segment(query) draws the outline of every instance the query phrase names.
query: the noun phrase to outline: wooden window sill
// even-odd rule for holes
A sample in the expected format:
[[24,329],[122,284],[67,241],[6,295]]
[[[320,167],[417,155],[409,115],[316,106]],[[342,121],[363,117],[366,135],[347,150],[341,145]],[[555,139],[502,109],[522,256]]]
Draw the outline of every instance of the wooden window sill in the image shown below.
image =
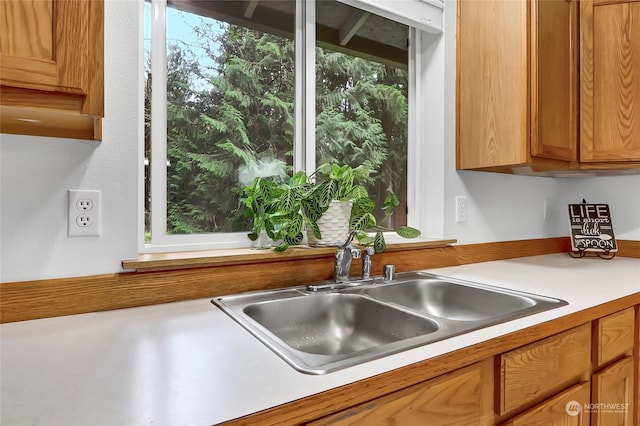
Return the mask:
[[[143,272],[215,266],[223,266],[243,264],[275,262],[280,261],[307,259],[333,256],[336,247],[320,247],[298,246],[279,253],[269,250],[263,250],[248,248],[158,253],[140,254],[137,258],[122,260],[123,269]],[[424,240],[387,244],[387,252],[422,249],[427,248],[438,248],[457,243],[456,239],[446,240]]]

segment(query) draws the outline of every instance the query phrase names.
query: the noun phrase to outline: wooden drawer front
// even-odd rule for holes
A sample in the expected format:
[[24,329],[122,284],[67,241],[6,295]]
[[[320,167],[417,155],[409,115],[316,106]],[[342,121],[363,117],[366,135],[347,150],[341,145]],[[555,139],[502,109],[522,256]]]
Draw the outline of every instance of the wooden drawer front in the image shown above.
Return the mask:
[[635,346],[634,355],[636,363],[635,378],[635,392],[634,394],[636,422],[635,425],[640,426],[640,305],[635,307],[636,313]]
[[345,426],[350,425],[384,426],[393,424],[397,425],[466,426],[491,425],[493,418],[491,404],[493,399],[492,395],[493,383],[492,385],[493,365],[491,358],[487,360],[435,378],[321,419],[307,424],[312,426],[331,425]]
[[503,426],[547,426],[551,425],[574,426],[589,426],[590,415],[584,410],[585,404],[589,404],[590,400],[590,382],[583,382],[549,399],[518,416],[503,424]]
[[635,315],[634,308],[629,308],[599,319],[595,321],[594,332],[594,362],[596,367],[599,367],[625,355],[631,355],[634,345],[634,327]]
[[498,357],[500,368],[500,376],[498,380],[500,384],[497,412],[502,415],[537,400],[541,400],[554,394],[569,386],[587,378],[590,369],[591,353],[591,327],[589,323],[533,343],[506,353]]
[[606,368],[598,373],[593,375],[592,382],[593,384],[592,393],[591,426],[631,426],[634,422],[634,411],[638,403],[633,401],[634,395],[634,359],[631,357],[627,357]]

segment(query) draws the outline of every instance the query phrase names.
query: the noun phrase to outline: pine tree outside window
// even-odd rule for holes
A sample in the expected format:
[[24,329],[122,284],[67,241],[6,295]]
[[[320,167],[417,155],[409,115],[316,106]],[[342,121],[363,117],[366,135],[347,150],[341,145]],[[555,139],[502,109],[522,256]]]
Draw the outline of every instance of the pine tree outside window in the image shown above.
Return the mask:
[[333,161],[354,165],[365,164],[377,170],[369,186],[370,194],[382,200],[390,193],[399,197],[404,207],[397,210],[393,225],[416,224],[406,212],[411,203],[408,188],[411,183],[408,158],[411,152],[409,100],[415,93],[408,43],[417,32],[409,27],[332,0],[308,1],[265,0],[200,2],[191,0],[155,0],[145,3],[145,237],[142,252],[251,246],[246,234],[251,227],[240,206],[241,187],[258,174],[292,173],[298,169],[313,170],[317,164]]

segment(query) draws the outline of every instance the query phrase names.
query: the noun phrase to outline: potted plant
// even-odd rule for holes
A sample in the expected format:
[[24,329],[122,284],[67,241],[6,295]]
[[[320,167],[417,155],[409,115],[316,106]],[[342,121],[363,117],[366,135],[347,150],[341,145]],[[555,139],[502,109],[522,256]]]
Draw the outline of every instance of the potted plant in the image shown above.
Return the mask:
[[[364,245],[372,245],[378,253],[383,252],[386,247],[383,231],[391,229],[383,227],[400,203],[395,195],[388,196],[381,208],[385,213],[384,219],[378,224],[373,213],[376,208],[376,204],[362,184],[369,178],[372,170],[363,166],[354,167],[325,163],[308,176],[305,171],[299,171],[291,177],[258,177],[248,186],[244,188],[245,197],[243,201],[253,222],[253,229],[248,235],[250,239],[255,241],[262,231],[274,241],[282,241],[273,250],[278,251],[285,251],[289,246],[301,244],[303,240],[303,229],[305,224],[310,242],[323,245],[338,245],[344,241],[350,229],[361,231],[358,235],[358,241]],[[337,232],[337,240],[325,240],[322,228],[324,217],[330,209],[342,209],[346,222],[342,231]],[[402,225],[395,230],[400,235],[406,238],[414,238],[420,235],[420,230]],[[365,230],[376,230],[375,236],[371,237]]]

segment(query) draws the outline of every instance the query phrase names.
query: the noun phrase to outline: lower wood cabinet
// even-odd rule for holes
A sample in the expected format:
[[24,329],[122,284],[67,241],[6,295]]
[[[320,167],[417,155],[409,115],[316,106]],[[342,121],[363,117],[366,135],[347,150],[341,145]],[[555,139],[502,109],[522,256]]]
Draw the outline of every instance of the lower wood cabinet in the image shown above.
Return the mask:
[[593,347],[594,351],[593,357],[594,367],[597,369],[606,364],[625,355],[631,355],[634,347],[635,335],[634,329],[635,315],[635,309],[632,307],[601,318],[594,321],[594,343]]
[[369,426],[384,425],[392,425],[469,426],[493,425],[492,407],[493,393],[493,359],[483,361],[396,392],[307,424],[315,426],[326,425],[365,425]]
[[591,365],[591,323],[583,325],[497,356],[500,367],[498,393],[496,413],[502,415],[515,412],[532,403],[538,402],[572,385],[588,379]]
[[493,357],[483,361],[375,399],[309,423],[314,426],[329,425],[429,425],[476,426],[497,424],[507,426],[640,426],[638,411],[640,388],[638,381],[640,370],[640,307],[631,307]]
[[[479,426],[490,425],[519,426],[640,426],[640,305],[630,307],[547,337],[489,357],[481,361],[411,386],[383,394],[363,403],[331,413],[329,405],[312,406],[313,412],[299,415],[297,405],[290,406],[287,415],[288,423],[317,426],[380,425]],[[280,409],[275,409],[262,416],[250,416],[228,424],[283,424]],[[393,379],[394,384],[402,383],[402,368]]]
[[640,327],[637,323],[636,310],[632,307],[627,309],[614,313],[594,321],[593,369],[591,403],[590,409],[592,426],[622,426],[633,425],[640,426],[640,422],[636,415],[640,393],[637,375],[638,351]]
[[640,305],[635,307],[636,320],[635,331],[635,346],[634,350],[635,364],[635,395],[634,399],[635,403],[635,410],[636,420],[635,426],[640,426]]
[[633,357],[626,357],[592,376],[592,393],[590,409],[592,426],[613,426],[618,425],[622,426],[633,425],[635,416],[634,415],[637,403],[633,401],[635,389],[634,376],[635,369]]
[[583,408],[590,403],[590,382],[582,382],[555,396],[536,406],[522,414],[517,416],[503,424],[503,426],[589,426],[589,413]]

